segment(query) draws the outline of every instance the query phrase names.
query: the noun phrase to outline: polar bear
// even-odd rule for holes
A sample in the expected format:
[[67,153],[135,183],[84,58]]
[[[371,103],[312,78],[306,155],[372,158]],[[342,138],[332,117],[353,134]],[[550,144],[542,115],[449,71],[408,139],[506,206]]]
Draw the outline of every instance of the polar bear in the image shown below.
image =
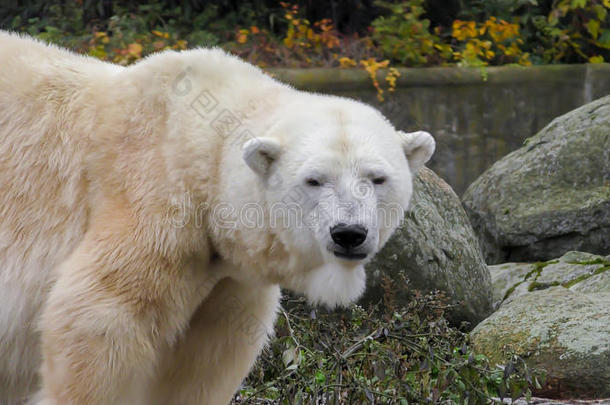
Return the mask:
[[365,284],[364,264],[382,247],[401,220],[412,193],[412,177],[433,153],[435,140],[426,132],[399,132],[374,108],[348,99],[298,91],[269,77],[257,68],[214,48],[159,53],[125,69],[7,32],[0,33],[0,333],[0,403],[16,403],[25,399],[36,405],[227,404],[272,332],[282,286],[306,295],[313,302],[332,306],[349,304],[360,296]]

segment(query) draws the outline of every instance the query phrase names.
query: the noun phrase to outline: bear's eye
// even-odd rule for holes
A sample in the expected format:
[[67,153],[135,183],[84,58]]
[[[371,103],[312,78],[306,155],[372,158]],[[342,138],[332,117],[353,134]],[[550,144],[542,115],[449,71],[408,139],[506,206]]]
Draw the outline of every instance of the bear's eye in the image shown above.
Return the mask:
[[305,181],[308,186],[314,187],[318,187],[322,184],[317,180],[312,178],[310,178]]
[[378,185],[384,184],[386,182],[386,178],[384,177],[377,177],[372,180],[373,184]]

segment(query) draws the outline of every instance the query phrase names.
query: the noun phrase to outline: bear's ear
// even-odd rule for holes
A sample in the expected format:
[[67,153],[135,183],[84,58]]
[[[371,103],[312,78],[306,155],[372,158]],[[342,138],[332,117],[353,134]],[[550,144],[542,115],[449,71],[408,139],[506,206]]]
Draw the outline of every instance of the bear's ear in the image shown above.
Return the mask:
[[281,147],[278,141],[270,138],[261,137],[249,140],[242,146],[242,156],[247,165],[256,173],[263,177],[267,175],[271,165],[278,157],[281,150]]
[[435,142],[432,136],[428,132],[420,131],[410,133],[406,133],[402,131],[398,131],[398,135],[400,136],[404,153],[405,153],[407,159],[412,173],[416,174],[419,170],[430,158],[434,152],[435,148]]

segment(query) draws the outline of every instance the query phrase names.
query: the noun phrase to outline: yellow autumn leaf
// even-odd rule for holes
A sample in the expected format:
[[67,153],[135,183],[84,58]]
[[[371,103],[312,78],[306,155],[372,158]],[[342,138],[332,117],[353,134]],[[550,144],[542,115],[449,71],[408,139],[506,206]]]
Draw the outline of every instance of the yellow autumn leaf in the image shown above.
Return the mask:
[[110,43],[109,42],[109,38],[106,32],[95,32],[94,35],[95,39],[99,41],[104,44]]
[[246,41],[247,43],[248,35],[251,32],[247,29],[240,29],[237,34],[236,37],[237,42],[241,44],[244,44]]
[[188,42],[185,40],[178,40],[173,47],[175,49],[184,50],[187,48]]
[[135,42],[128,45],[127,50],[128,55],[135,58],[141,58],[141,55],[143,48],[141,44]]
[[103,60],[106,59],[107,55],[106,51],[104,49],[101,45],[90,49],[88,53],[89,55]]
[[348,57],[342,57],[340,58],[339,59],[340,67],[343,68],[355,67],[357,65],[355,61],[352,59]]
[[152,33],[154,35],[162,38],[169,39],[170,36],[169,33],[165,32],[162,32],[157,30],[153,30]]

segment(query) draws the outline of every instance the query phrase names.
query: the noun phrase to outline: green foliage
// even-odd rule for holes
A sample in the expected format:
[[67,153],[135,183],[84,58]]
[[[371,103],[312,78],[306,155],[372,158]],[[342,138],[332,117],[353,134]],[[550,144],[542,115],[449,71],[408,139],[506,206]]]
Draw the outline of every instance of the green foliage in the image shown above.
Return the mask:
[[273,14],[274,26],[283,28],[278,34],[274,34],[267,28],[254,25],[247,27],[239,27],[235,31],[235,41],[226,42],[223,47],[238,55],[248,61],[263,67],[271,66],[304,67],[318,66],[325,67],[336,67],[357,66],[356,60],[375,59],[380,57],[381,53],[373,44],[372,40],[368,37],[361,38],[358,34],[348,35],[341,34],[331,20],[327,18],[315,21],[311,21],[306,18],[304,10],[296,4],[280,2],[282,12]]
[[608,15],[610,8],[610,0],[475,0],[462,7],[460,18],[471,20],[481,21],[493,16],[519,24],[524,51],[529,53],[533,63],[574,63],[610,61],[610,19]]
[[444,49],[440,44],[440,38],[430,33],[430,21],[422,17],[425,13],[424,6],[424,0],[409,0],[399,3],[391,3],[377,0],[376,4],[390,11],[389,16],[381,16],[374,20],[371,25],[374,29],[372,37],[379,45],[385,57],[405,65],[428,65],[451,57],[451,51],[439,54]]
[[448,307],[442,294],[415,294],[405,307],[395,307],[393,303],[386,302],[383,310],[376,308],[365,309],[353,305],[350,310],[337,313],[311,308],[302,299],[286,298],[283,302],[285,310],[281,312],[276,328],[276,337],[265,351],[234,401],[235,404],[302,404],[314,403],[345,404],[357,403],[418,404],[430,403],[485,404],[492,402],[492,398],[530,396],[530,387],[539,385],[540,372],[530,370],[522,359],[515,357],[504,365],[491,365],[485,356],[473,352],[468,343],[468,336],[459,330],[449,327],[443,315]]
[[219,45],[260,66],[288,66],[297,67],[320,66],[370,66],[388,63],[412,66],[458,65],[483,67],[487,65],[604,62],[610,61],[610,0],[448,0],[446,8],[438,9],[439,0],[376,1],[372,3],[338,0],[330,7],[304,0],[285,2],[269,0],[248,0],[241,2],[226,0],[191,0],[183,2],[175,0],[30,0],[18,1],[12,0],[0,5],[0,28],[21,31],[93,56],[123,64],[128,64],[152,52],[167,49],[182,49],[186,47]]
[[66,7],[59,4],[49,4],[44,10],[44,17],[35,16],[27,17],[26,13],[16,14],[4,28],[8,28],[12,30],[23,31],[46,41],[63,44],[68,47],[74,48],[74,44],[83,40],[85,28],[83,22],[83,10],[76,7]]
[[546,19],[538,17],[533,19],[533,23],[540,36],[541,46],[537,53],[544,62],[599,62],[610,61],[610,26],[608,16],[610,9],[610,0],[557,0],[553,2],[553,7]]
[[520,49],[523,41],[520,37],[519,25],[502,20],[498,20],[493,16],[479,25],[473,21],[454,20],[453,25],[452,36],[456,42],[454,56],[458,61],[458,65],[471,66],[485,66],[489,64],[498,64],[517,63],[523,65],[530,65],[529,54]]

